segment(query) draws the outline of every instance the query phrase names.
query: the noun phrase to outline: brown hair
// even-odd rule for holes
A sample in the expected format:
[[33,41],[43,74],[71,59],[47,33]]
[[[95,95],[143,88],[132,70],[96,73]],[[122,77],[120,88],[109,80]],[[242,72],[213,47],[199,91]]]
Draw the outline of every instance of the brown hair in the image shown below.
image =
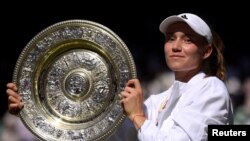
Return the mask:
[[224,58],[223,54],[224,48],[225,47],[223,42],[221,38],[217,33],[213,31],[212,33],[213,35],[212,50],[213,48],[212,53],[210,57],[206,59],[203,65],[202,69],[206,74],[208,76],[217,76],[219,79],[224,80],[225,80],[226,76],[226,70],[225,65]]

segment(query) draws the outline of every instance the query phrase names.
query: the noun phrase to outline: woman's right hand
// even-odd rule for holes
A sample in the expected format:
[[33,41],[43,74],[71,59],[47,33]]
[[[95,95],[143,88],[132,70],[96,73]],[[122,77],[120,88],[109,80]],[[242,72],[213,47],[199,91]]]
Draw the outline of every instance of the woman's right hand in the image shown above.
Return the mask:
[[7,88],[6,92],[8,96],[8,109],[9,113],[13,114],[14,115],[18,115],[23,108],[24,108],[24,103],[23,105],[22,99],[18,93],[18,91],[17,87],[15,83],[9,83],[7,84]]

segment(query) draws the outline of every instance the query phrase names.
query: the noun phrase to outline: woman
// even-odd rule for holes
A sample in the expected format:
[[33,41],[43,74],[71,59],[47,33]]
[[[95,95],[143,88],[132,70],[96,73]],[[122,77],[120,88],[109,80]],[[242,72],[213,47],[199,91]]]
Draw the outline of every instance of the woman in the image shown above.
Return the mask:
[[[230,124],[232,120],[231,101],[227,90],[223,81],[225,77],[224,59],[222,54],[223,44],[219,37],[214,32],[213,35],[208,25],[198,16],[190,13],[171,16],[165,19],[160,25],[160,30],[166,37],[164,49],[167,66],[175,73],[175,80],[172,86],[167,90],[157,95],[152,95],[143,103],[143,92],[138,79],[133,79],[128,81],[127,85],[121,93],[121,103],[130,121],[125,123],[129,124],[133,123],[138,132],[138,139],[142,141],[161,141],[170,140],[176,141],[207,140],[207,129],[209,124]],[[9,82],[7,93],[9,96],[9,113],[17,114],[23,108],[23,104],[18,96],[15,84]],[[127,130],[122,132],[121,129],[126,129],[124,124],[113,137],[117,135],[119,139],[119,133],[123,133],[121,140],[131,140]],[[124,134],[127,136],[124,139]]]
[[169,140],[177,141],[181,140],[186,141],[193,140],[198,141],[207,139],[207,129],[209,124],[228,124],[232,123],[232,117],[230,97],[224,83],[222,81],[225,77],[225,71],[222,53],[223,45],[221,40],[217,35],[212,33],[208,25],[198,16],[190,13],[186,13],[166,18],[160,25],[160,31],[166,36],[166,40],[164,48],[166,62],[168,66],[175,74],[175,80],[172,86],[167,90],[157,95],[153,95],[144,102],[145,106],[145,110],[143,107],[143,94],[139,80],[136,79],[130,80],[122,93],[122,103],[129,119],[134,123],[135,127],[139,130],[138,135],[139,140],[144,141],[156,141]]

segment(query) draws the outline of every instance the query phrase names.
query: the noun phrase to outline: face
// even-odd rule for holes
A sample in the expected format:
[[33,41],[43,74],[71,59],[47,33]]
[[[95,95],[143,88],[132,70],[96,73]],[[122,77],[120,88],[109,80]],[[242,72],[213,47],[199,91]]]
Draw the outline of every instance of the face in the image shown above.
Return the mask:
[[166,62],[168,66],[172,71],[177,72],[199,71],[203,60],[209,56],[209,54],[207,54],[204,37],[201,36],[194,32],[187,24],[182,22],[171,24],[166,32],[166,40],[164,48]]

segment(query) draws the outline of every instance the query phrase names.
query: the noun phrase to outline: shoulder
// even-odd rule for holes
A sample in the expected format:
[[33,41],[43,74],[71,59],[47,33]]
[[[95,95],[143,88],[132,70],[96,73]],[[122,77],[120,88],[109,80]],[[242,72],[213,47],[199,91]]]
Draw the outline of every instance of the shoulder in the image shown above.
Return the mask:
[[213,90],[217,89],[216,90],[220,89],[225,91],[227,90],[225,85],[223,81],[222,81],[218,78],[215,76],[206,76],[205,73],[201,72],[202,73],[199,73],[192,78],[191,78],[187,84],[187,85],[195,90],[205,89],[208,90]]
[[205,88],[207,88],[213,91],[222,91],[227,93],[227,89],[225,83],[223,81],[216,77],[212,76],[208,77],[203,78],[203,81],[202,81]]
[[225,99],[223,100],[229,99],[229,94],[227,89],[225,83],[216,77],[212,76],[208,77],[204,77],[200,82],[193,86],[195,88],[192,88],[198,92],[197,97],[198,98],[202,98],[200,97],[211,99]]

